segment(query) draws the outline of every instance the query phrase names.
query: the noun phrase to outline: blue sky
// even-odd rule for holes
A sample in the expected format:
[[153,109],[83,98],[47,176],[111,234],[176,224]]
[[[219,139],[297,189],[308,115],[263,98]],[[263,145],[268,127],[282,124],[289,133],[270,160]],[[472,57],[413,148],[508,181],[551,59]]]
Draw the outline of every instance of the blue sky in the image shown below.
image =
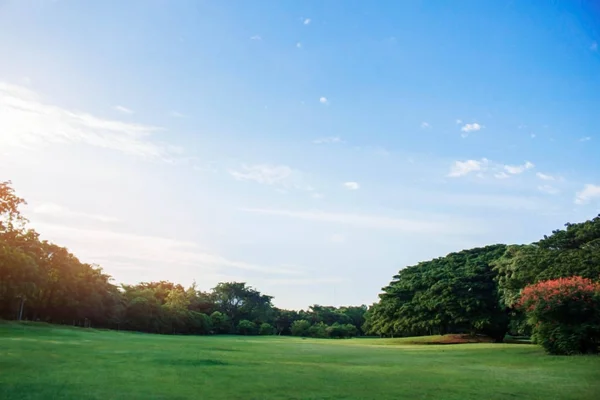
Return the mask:
[[600,213],[600,6],[593,1],[460,1],[363,2],[355,1],[152,1],[0,1],[0,180],[10,179],[29,203],[26,213],[43,237],[66,246],[85,262],[99,264],[119,282],[171,280],[208,289],[220,281],[242,280],[275,297],[276,306],[302,308],[314,303],[335,305],[369,303],[400,268],[465,248],[494,243],[531,242],[566,223],[588,219]]

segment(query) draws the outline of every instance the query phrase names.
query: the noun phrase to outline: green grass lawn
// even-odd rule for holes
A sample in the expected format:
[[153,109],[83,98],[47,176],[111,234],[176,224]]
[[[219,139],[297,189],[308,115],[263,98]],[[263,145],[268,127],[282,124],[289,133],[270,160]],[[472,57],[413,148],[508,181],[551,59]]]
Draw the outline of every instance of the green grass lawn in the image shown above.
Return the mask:
[[578,399],[600,399],[600,356],[559,357],[545,355],[539,347],[530,345],[500,344],[419,345],[408,339],[307,340],[286,337],[190,336],[168,336],[79,329],[53,326],[0,323],[0,399],[351,399]]

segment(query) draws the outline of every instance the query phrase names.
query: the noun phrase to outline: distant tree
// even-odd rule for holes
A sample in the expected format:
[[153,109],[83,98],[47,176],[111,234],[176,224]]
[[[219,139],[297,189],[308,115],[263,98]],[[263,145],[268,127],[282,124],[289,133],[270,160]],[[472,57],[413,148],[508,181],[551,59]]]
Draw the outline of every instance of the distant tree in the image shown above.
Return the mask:
[[220,334],[232,333],[230,320],[228,316],[218,311],[214,311],[210,316],[211,322],[215,333]]
[[237,333],[241,335],[255,335],[257,332],[257,328],[255,323],[251,321],[247,320],[243,320],[238,323],[237,328]]
[[291,329],[293,322],[301,319],[299,313],[296,311],[290,310],[274,309],[274,315],[273,322],[277,335],[288,335],[292,334]]
[[311,325],[309,321],[305,320],[297,320],[292,323],[291,328],[291,334],[294,336],[308,336]]
[[274,333],[274,329],[272,325],[268,323],[265,322],[260,325],[259,332],[260,335],[273,335]]
[[329,337],[328,326],[323,322],[319,322],[315,324],[314,324],[309,328],[307,332],[308,336],[315,338],[325,338]]
[[372,307],[367,315],[369,319],[365,325],[371,334],[407,336],[455,333],[484,333],[501,342],[508,328],[508,312],[500,301],[492,262],[503,255],[506,248],[503,244],[466,250],[402,269],[388,286],[384,288],[378,304]]
[[189,333],[194,334],[203,335],[210,334],[213,330],[213,326],[211,318],[208,315],[194,311],[190,311],[188,315],[188,319]]
[[271,296],[263,295],[258,291],[242,282],[228,282],[224,283],[219,283],[213,290],[213,297],[215,304],[219,311],[228,316],[231,322],[232,326],[236,326],[241,320],[246,319],[255,322],[265,321],[271,316],[272,312]]

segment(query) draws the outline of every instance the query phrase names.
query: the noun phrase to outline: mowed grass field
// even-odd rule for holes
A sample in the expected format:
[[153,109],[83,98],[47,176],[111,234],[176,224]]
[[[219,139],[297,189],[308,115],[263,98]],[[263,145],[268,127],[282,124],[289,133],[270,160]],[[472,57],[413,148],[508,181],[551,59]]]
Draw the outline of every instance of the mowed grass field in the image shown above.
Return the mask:
[[194,336],[166,336],[39,325],[20,325],[12,323],[0,323],[0,399],[271,399],[557,399],[600,400],[600,356],[559,357],[546,355],[538,346],[513,344],[418,345],[407,339],[373,339],[321,340],[284,337]]

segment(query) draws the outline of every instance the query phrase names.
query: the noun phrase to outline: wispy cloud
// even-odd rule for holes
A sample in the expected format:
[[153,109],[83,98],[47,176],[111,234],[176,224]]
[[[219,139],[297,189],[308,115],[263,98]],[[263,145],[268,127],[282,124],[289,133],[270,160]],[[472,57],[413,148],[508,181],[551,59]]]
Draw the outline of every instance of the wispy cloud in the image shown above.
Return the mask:
[[539,187],[538,185],[538,190],[545,193],[554,195],[559,193],[560,191],[556,188],[554,186],[548,185],[540,185]]
[[305,25],[309,25],[311,23],[311,19],[310,18],[306,18],[303,20],[303,24]]
[[510,175],[509,175],[503,171],[501,171],[495,174],[494,173],[494,177],[498,179],[506,179],[510,177]]
[[260,35],[254,35],[249,38],[252,40],[258,41],[262,40],[262,37]]
[[489,162],[485,157],[480,160],[455,161],[447,177],[459,177],[464,176],[472,172],[482,171],[486,169]]
[[84,144],[101,148],[113,150],[132,155],[150,158],[170,159],[173,147],[166,146],[150,140],[150,136],[161,129],[155,127],[100,118],[92,115],[55,106],[43,102],[38,94],[26,88],[0,82],[0,147],[16,146],[28,148],[43,146],[53,144]]
[[535,166],[534,164],[526,160],[525,164],[521,165],[506,165],[504,166],[504,170],[510,174],[517,175],[515,174],[520,174],[527,170],[534,168]]
[[576,193],[575,203],[581,205],[586,204],[595,199],[600,198],[600,185],[586,184],[582,190]]
[[185,115],[177,111],[171,111],[170,113],[169,111],[169,116],[175,118],[184,118],[185,116]]
[[456,119],[456,124],[461,124],[464,122],[460,119]]
[[296,45],[297,48],[302,48],[302,43],[301,42],[297,42]]
[[359,183],[351,181],[350,182],[346,182],[342,185],[346,188],[350,190],[358,190],[360,187]]
[[325,104],[325,105],[329,104],[329,102],[327,98],[325,97],[321,97],[320,96],[319,101],[321,104]]
[[108,223],[113,222],[118,222],[119,220],[113,217],[96,214],[74,211],[62,206],[56,204],[50,203],[43,203],[38,205],[33,208],[33,212],[36,214],[52,216],[53,217],[70,218],[87,219],[102,222]]
[[554,176],[546,174],[539,172],[537,172],[536,175],[539,179],[547,181],[553,181],[557,179]]
[[582,142],[590,141],[592,138],[588,136],[586,137],[580,138],[579,141]]
[[302,173],[288,166],[284,165],[256,164],[258,165],[243,165],[238,169],[228,171],[231,176],[237,180],[255,182],[259,184],[270,186],[275,186],[281,189],[292,189],[304,191],[311,193],[317,193],[314,188],[306,183]]
[[420,126],[422,130],[423,129],[427,129],[431,127],[429,123],[427,122],[422,122]]
[[438,217],[430,219],[398,218],[383,216],[358,214],[336,213],[311,210],[307,211],[298,211],[275,209],[244,208],[240,211],[257,214],[278,216],[329,223],[356,226],[366,228],[395,230],[409,233],[438,234],[473,234],[481,232],[478,226],[475,226],[469,222],[463,220],[460,224],[455,220],[449,220]]
[[113,107],[115,110],[120,112],[124,114],[133,114],[134,112],[134,111],[130,109],[123,106],[118,105]]
[[300,272],[285,267],[267,266],[236,260],[232,260],[217,254],[201,251],[196,243],[169,238],[131,234],[105,230],[95,230],[83,229],[51,224],[35,224],[35,227],[50,239],[66,245],[84,259],[94,262],[102,260],[105,267],[110,267],[113,260],[117,262],[127,260],[134,265],[144,265],[144,272],[148,273],[149,264],[156,264],[160,269],[166,265],[175,265],[181,268],[187,268],[192,274],[197,274],[201,271],[218,271],[230,268],[274,274],[295,275]]
[[318,138],[314,140],[313,141],[314,144],[332,144],[343,143],[343,140],[338,136],[329,136],[331,137],[326,137]]

